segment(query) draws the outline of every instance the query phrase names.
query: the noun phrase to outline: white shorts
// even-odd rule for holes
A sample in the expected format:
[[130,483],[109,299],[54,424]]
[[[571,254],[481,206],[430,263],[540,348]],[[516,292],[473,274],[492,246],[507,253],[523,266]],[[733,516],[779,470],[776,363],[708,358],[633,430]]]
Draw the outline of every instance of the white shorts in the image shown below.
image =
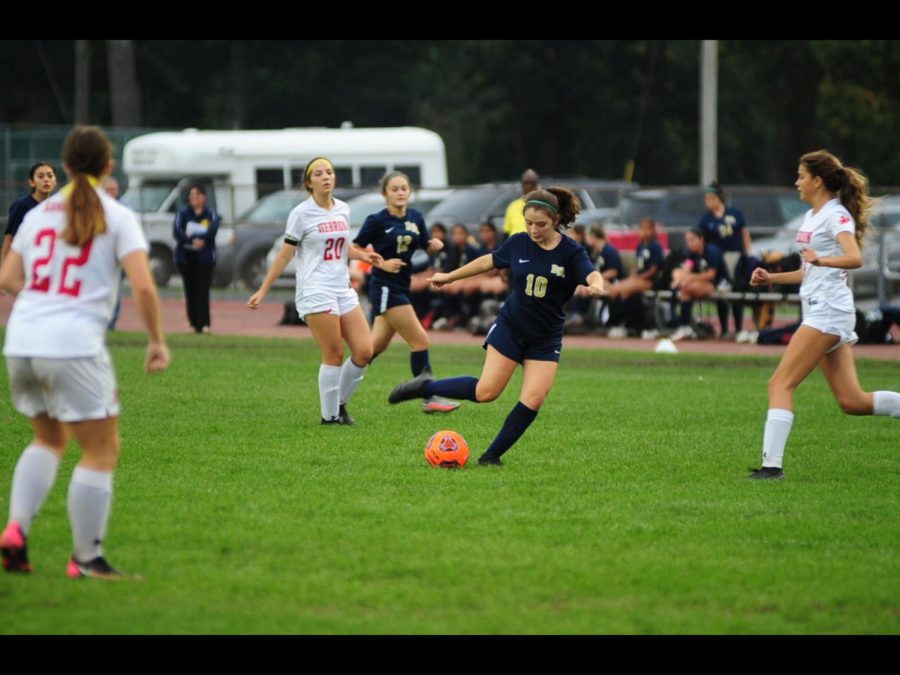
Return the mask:
[[119,415],[118,391],[113,366],[108,352],[105,347],[102,352],[94,357],[59,359],[16,357],[6,357],[13,403],[17,411],[31,418],[44,414],[62,422],[73,422],[102,419]]
[[809,301],[803,300],[802,305],[803,319],[802,323],[823,333],[839,336],[839,341],[828,352],[832,352],[845,344],[854,345],[858,340],[858,336],[855,332],[856,318],[855,311],[850,312],[837,310],[821,301]]
[[323,289],[312,289],[301,291],[296,298],[296,307],[300,318],[304,319],[306,315],[318,313],[326,313],[338,316],[343,316],[359,305],[359,297],[355,290],[349,288],[338,291]]

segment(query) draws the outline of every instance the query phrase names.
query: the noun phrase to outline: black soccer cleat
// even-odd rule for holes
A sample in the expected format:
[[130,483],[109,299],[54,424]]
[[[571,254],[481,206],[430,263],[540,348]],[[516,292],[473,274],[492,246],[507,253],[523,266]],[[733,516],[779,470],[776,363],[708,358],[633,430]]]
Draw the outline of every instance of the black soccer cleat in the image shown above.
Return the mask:
[[331,419],[321,418],[321,425],[337,425],[342,423],[339,417],[335,417]]
[[390,393],[388,399],[389,403],[393,404],[417,398],[426,398],[428,395],[426,391],[428,384],[434,380],[433,374],[427,370],[423,370],[418,376],[399,385]]
[[339,413],[338,420],[340,424],[352,426],[356,424],[355,419],[351,416],[349,414],[346,409],[345,404],[341,404],[339,408]]
[[74,555],[69,560],[66,571],[68,577],[72,579],[83,578],[92,578],[110,580],[138,579],[138,577],[126,575],[114,568],[101,556],[99,556],[87,562],[79,562]]
[[771,479],[780,480],[784,479],[784,473],[782,468],[778,467],[762,467],[758,469],[751,469],[751,473],[748,475],[748,479],[755,480],[764,480]]
[[479,459],[477,463],[481,466],[504,466],[500,458],[489,455],[485,452]]

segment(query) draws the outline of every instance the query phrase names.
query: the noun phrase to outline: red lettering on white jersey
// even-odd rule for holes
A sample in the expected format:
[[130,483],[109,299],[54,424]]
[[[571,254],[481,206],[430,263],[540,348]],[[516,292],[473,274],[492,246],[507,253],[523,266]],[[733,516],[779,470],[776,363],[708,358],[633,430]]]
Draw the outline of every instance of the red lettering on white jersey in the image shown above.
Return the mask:
[[798,231],[796,239],[796,243],[803,243],[807,244],[811,242],[812,232],[810,231]]
[[839,223],[843,225],[849,222],[850,222],[850,218],[846,216],[842,215],[839,218]]
[[349,227],[347,223],[343,221],[331,221],[317,224],[318,232],[325,233],[343,231],[349,231]]

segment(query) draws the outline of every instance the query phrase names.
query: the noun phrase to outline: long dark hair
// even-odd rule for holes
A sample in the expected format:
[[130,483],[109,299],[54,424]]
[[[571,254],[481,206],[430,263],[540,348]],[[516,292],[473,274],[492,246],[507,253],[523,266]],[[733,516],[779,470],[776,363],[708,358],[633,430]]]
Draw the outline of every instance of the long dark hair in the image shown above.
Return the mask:
[[528,193],[525,197],[525,205],[523,213],[526,208],[537,208],[545,212],[557,221],[557,227],[565,229],[573,223],[581,210],[581,203],[577,196],[569,188],[555,186],[547,189],[539,189]]

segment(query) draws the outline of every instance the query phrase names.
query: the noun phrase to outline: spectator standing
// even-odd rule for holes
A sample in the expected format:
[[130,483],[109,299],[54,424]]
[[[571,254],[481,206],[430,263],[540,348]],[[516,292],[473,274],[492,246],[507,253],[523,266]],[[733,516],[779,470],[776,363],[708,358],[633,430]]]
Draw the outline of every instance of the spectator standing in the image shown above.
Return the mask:
[[195,332],[207,334],[211,331],[210,302],[210,290],[214,268],[217,260],[215,240],[220,223],[219,215],[215,209],[207,206],[207,197],[205,188],[198,183],[190,188],[188,199],[190,203],[177,213],[173,226],[173,233],[177,243],[174,256],[174,260],[183,280],[188,320]]
[[504,233],[507,238],[513,234],[526,231],[524,218],[523,215],[526,195],[539,188],[539,176],[533,169],[528,169],[522,174],[521,181],[521,186],[522,194],[508,205],[505,213],[504,222]]

